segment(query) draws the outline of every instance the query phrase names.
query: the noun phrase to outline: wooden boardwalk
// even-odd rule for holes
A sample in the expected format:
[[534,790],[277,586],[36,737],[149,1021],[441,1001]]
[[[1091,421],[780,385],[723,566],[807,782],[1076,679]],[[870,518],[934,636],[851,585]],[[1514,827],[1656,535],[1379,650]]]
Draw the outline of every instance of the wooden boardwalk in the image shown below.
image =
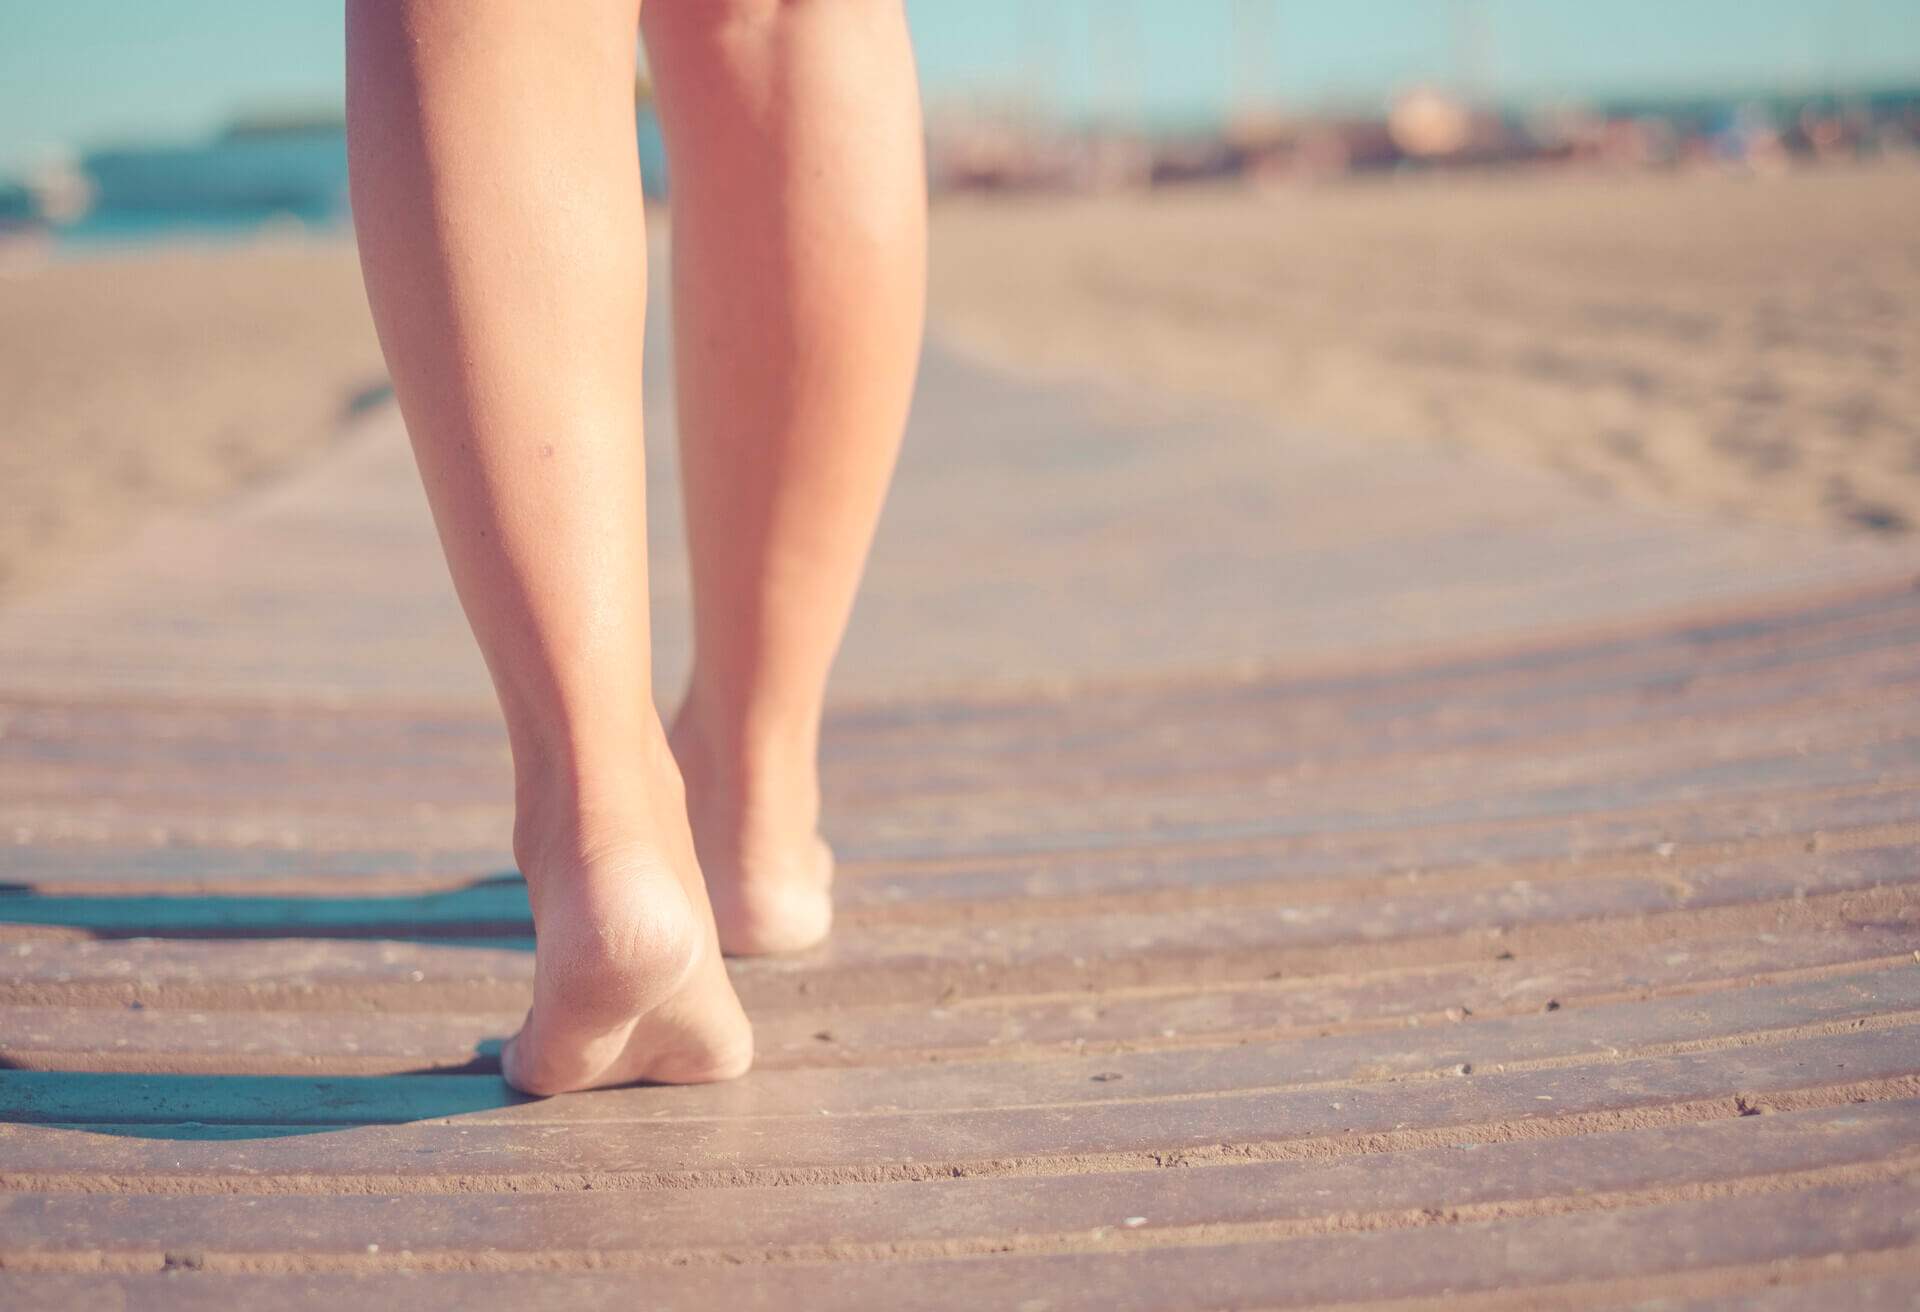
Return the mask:
[[[839,931],[816,953],[734,964],[764,1057],[741,1083],[517,1100],[498,1079],[495,1052],[527,1001],[532,963],[525,895],[508,862],[505,745],[440,565],[396,420],[379,414],[310,471],[211,517],[161,525],[72,585],[0,615],[0,1306],[93,1308],[913,1306],[1022,1309],[1295,1306],[1912,1308],[1920,1287],[1920,550],[1721,526],[1586,500],[1543,478],[1434,453],[1275,434],[1150,402],[1023,385],[931,352],[909,452],[845,659],[826,745],[829,830],[844,859]],[[671,690],[685,667],[684,578],[666,442],[656,442],[660,677]]]

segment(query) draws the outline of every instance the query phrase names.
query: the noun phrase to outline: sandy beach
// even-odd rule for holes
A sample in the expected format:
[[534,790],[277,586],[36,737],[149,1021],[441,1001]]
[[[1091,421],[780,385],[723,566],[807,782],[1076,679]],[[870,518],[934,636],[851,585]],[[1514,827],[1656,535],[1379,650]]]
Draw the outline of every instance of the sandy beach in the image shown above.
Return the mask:
[[[1427,439],[1550,466],[1595,491],[1739,517],[1893,534],[1920,524],[1920,206],[1920,170],[1811,171],[1773,179],[1634,175],[1380,180],[1267,193],[1200,191],[1086,198],[945,201],[936,207],[932,265],[933,330],[960,347],[1019,369],[1143,385],[1255,411],[1341,441]],[[0,518],[0,595],[32,588],[123,537],[144,515],[213,501],[322,447],[384,381],[352,250],[344,240],[277,238],[240,246],[123,253],[9,269],[0,283],[0,390],[9,399],[0,470],[17,513]]]
[[365,305],[354,252],[347,240],[277,237],[237,246],[180,247],[144,253],[120,252],[0,269],[0,392],[7,402],[0,436],[0,480],[13,511],[0,518],[0,597],[35,587],[123,539],[134,524],[160,511],[203,505],[306,457],[341,431],[343,418],[384,386],[384,370]]
[[1542,175],[1381,180],[1253,195],[1243,191],[1164,193],[1131,198],[950,204],[938,214],[933,263],[935,320],[952,341],[1015,367],[1156,386],[1255,408],[1280,422],[1339,436],[1431,439],[1545,464],[1597,491],[1749,518],[1895,533],[1920,524],[1920,169],[1806,171],[1782,177]]

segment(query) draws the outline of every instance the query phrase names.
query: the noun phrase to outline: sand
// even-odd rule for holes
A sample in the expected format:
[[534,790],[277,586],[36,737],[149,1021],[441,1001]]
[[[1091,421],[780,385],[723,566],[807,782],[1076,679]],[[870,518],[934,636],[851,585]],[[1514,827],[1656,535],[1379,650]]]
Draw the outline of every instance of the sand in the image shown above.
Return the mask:
[[46,584],[124,539],[135,524],[156,513],[209,503],[306,458],[342,431],[342,418],[380,393],[385,377],[350,242],[277,236],[247,245],[104,255],[0,269],[0,479],[10,509],[0,517],[0,597]]
[[[1748,179],[1708,176],[1530,176],[1380,180],[1258,194],[1235,189],[1045,200],[946,200],[936,207],[932,268],[933,329],[948,343],[1018,369],[1143,385],[1239,407],[1343,441],[1430,439],[1548,465],[1597,492],[1746,518],[1896,534],[1920,523],[1920,189],[1920,169],[1884,166]],[[323,448],[355,408],[378,396],[384,376],[350,244],[278,236],[242,246],[129,253],[0,269],[0,474],[12,513],[0,517],[0,597],[46,584],[119,541],[152,513],[214,502]]]
[[1849,531],[1900,532],[1920,522],[1920,168],[1830,169],[1761,179],[1692,175],[1560,175],[1378,180],[1258,194],[1229,189],[1117,198],[947,204],[936,217],[933,305],[948,339],[1012,367],[1155,386],[1254,408],[1282,423],[1326,432],[1331,440],[1428,438],[1549,465],[1597,492],[1767,521],[1818,523]]

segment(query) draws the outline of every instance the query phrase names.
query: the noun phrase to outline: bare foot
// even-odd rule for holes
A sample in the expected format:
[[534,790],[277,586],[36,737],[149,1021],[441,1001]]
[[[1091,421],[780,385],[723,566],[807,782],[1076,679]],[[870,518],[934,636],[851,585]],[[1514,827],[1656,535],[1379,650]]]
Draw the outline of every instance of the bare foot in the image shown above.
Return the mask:
[[803,950],[824,940],[832,925],[833,853],[818,831],[819,799],[811,742],[778,761],[740,762],[716,748],[690,701],[676,718],[671,735],[672,750],[685,778],[690,822],[711,899],[720,945],[730,955],[758,955]]
[[639,1082],[696,1083],[730,1079],[744,1073],[752,1063],[752,1032],[727,976],[684,814],[677,779],[656,779],[637,815],[567,817],[568,807],[523,807],[515,850],[527,879],[536,930],[536,972],[533,1004],[520,1032],[502,1049],[502,1074],[517,1090],[540,1095]]

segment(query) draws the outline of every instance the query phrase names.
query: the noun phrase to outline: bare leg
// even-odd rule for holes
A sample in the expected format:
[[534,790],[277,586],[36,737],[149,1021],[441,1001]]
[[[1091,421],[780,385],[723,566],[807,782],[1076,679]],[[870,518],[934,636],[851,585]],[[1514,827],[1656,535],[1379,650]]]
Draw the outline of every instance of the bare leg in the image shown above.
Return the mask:
[[682,786],[650,696],[640,372],[645,295],[644,223],[632,105],[638,0],[584,0],[551,6],[512,0],[349,0],[349,131],[356,221],[371,304],[456,586],[492,674],[507,723],[516,777],[515,851],[528,883],[538,941],[534,1005],[502,1060],[510,1082],[539,1093],[648,1079],[691,1082],[736,1076],[751,1060],[751,1034],[727,979],[685,818]]
[[689,788],[689,813],[726,950],[745,954],[805,947],[825,936],[831,921],[831,857],[818,837],[817,746],[828,672],[846,623],[900,441],[917,361],[924,301],[925,200],[920,117],[911,49],[900,0],[649,0],[642,20],[657,84],[672,173],[675,348],[696,619],[696,670],[671,736]]

